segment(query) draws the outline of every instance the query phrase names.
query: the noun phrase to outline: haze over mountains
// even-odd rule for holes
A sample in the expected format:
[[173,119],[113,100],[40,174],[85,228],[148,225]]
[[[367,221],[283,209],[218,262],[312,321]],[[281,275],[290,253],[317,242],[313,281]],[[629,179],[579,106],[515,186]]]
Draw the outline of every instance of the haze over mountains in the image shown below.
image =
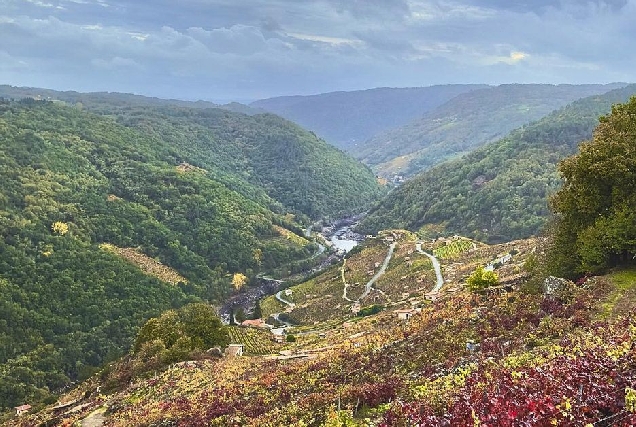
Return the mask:
[[310,96],[282,97],[256,101],[250,105],[273,112],[298,123],[372,167],[379,175],[390,178],[396,175],[408,176],[501,137],[517,127],[538,119],[579,98],[603,93],[625,85],[623,82],[605,85],[503,85],[499,86],[453,85],[403,89],[386,88],[363,91],[339,92]]
[[372,137],[353,153],[355,157],[370,165],[378,174],[388,177],[395,175],[409,176],[452,158],[471,151],[491,141],[501,138],[516,128],[536,120],[580,98],[604,93],[626,85],[618,83],[605,85],[503,85],[474,91],[462,94],[405,125],[385,131]]
[[405,124],[444,103],[460,94],[487,87],[487,85],[442,85],[416,88],[379,88],[360,91],[336,92],[306,96],[275,97],[252,102],[251,106],[269,111],[289,119],[314,132],[339,148],[355,153],[367,139],[382,131]]

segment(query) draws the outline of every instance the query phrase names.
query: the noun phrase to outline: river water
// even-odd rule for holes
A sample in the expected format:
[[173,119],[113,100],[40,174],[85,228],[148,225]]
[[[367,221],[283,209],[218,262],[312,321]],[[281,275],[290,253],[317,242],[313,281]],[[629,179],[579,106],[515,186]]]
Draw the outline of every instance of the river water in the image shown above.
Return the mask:
[[354,247],[358,245],[358,240],[353,240],[351,230],[352,226],[346,226],[339,229],[329,238],[334,248],[342,251],[347,252],[351,251]]
[[[241,308],[246,314],[252,313],[255,308],[257,301],[269,295],[275,295],[284,283],[281,281],[266,277],[259,277],[257,283],[249,287],[245,290],[228,298],[220,308],[220,315],[224,323],[230,323],[232,313]],[[331,247],[337,251],[339,255],[333,254],[319,265],[315,267],[312,271],[314,273],[331,265],[335,259],[341,258],[343,254],[349,252],[363,240],[365,237],[352,231],[360,217],[351,217],[337,221],[330,226],[323,228],[321,234],[327,241],[331,243]],[[318,251],[312,258],[322,255],[326,248],[318,242]],[[308,227],[305,231],[305,237],[311,238],[312,228],[319,227],[315,225]]]

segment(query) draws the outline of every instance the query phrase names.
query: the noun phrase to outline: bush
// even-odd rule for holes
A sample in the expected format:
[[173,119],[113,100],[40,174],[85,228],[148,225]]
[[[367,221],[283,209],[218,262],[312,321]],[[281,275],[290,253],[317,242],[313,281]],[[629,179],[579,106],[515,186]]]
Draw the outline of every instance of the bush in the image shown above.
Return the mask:
[[485,289],[489,287],[495,286],[499,283],[498,279],[498,275],[494,272],[485,270],[483,266],[479,266],[469,277],[467,280],[469,290],[473,291],[477,291]]
[[379,313],[380,312],[384,309],[384,306],[379,304],[375,304],[363,308],[358,312],[357,316],[362,317],[368,316]]

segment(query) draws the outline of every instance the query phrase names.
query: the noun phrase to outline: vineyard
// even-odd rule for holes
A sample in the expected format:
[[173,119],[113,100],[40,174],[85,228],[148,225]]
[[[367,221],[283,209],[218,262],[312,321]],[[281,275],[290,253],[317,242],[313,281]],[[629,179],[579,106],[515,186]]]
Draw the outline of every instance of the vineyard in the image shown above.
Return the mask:
[[275,353],[279,351],[280,347],[272,341],[272,336],[270,331],[268,330],[249,327],[235,327],[233,326],[228,328],[232,344],[233,343],[244,345],[244,354],[249,355],[262,355]]
[[295,244],[301,246],[308,246],[311,242],[303,237],[300,236],[280,226],[274,225],[273,227],[279,235],[290,241]]
[[155,259],[149,257],[136,248],[121,248],[111,244],[104,243],[100,245],[101,249],[114,253],[135,265],[146,274],[157,278],[167,283],[176,284],[180,282],[187,283],[187,279],[182,276],[175,270],[161,263]]
[[[313,358],[282,362],[259,357],[243,357],[189,362],[148,378],[139,379],[122,392],[108,397],[109,427],[150,425],[273,426],[288,425],[320,426],[333,419],[349,419],[349,426],[404,426],[419,425],[564,426],[603,425],[628,426],[636,424],[634,386],[636,382],[636,321],[629,317],[636,303],[636,271],[627,271],[579,285],[570,284],[551,296],[514,291],[504,295],[479,295],[461,292],[430,304],[408,322],[397,322],[393,314],[386,311],[356,322],[334,323],[324,331],[324,349],[312,352]],[[262,331],[233,327],[233,340],[242,341],[253,351],[265,352]],[[86,412],[68,413],[68,426],[104,404],[105,400],[99,396],[87,403]],[[46,419],[46,411],[36,416],[19,418],[20,426],[38,425]],[[478,350],[467,348],[468,342],[479,343]]]
[[434,256],[440,259],[448,259],[455,258],[474,247],[474,243],[467,239],[461,238],[459,239],[453,240],[445,245],[435,248],[433,251]]
[[[349,319],[353,316],[351,305],[364,291],[365,285],[373,276],[386,256],[388,245],[378,238],[365,241],[356,252],[347,257],[346,262],[331,267],[316,277],[293,287],[293,302],[297,305],[289,314],[295,323],[310,325],[317,321],[322,322],[331,319]],[[391,260],[385,273],[375,283],[369,295],[362,301],[362,305],[382,304],[390,308],[397,308],[409,302],[414,303],[424,300],[424,295],[434,287],[436,279],[432,264],[428,257],[416,251],[416,241],[414,236],[407,235],[399,239]],[[515,260],[497,271],[502,279],[519,274],[522,269],[524,261],[536,247],[538,241],[531,239],[496,245],[475,244],[470,240],[461,238],[450,241],[444,247],[442,242],[428,242],[423,244],[423,249],[429,253],[443,253],[439,259],[442,265],[444,279],[451,285],[460,285],[480,265],[485,265],[501,253],[516,252]],[[264,317],[283,311],[288,308],[271,296],[261,301],[261,308]],[[347,296],[351,301],[344,299],[343,272],[347,285]]]

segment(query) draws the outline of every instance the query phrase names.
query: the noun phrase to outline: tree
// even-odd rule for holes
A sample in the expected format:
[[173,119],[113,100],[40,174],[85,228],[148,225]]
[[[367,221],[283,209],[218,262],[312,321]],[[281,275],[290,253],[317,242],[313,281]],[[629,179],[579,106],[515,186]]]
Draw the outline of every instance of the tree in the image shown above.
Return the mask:
[[253,257],[259,267],[262,263],[262,260],[263,254],[262,250],[259,248],[258,248],[253,251]]
[[135,352],[139,352],[146,343],[156,341],[161,342],[169,352],[174,348],[172,359],[178,354],[182,355],[194,350],[205,350],[214,346],[226,347],[230,340],[227,330],[215,313],[213,308],[207,304],[201,303],[193,303],[185,306],[178,310],[169,310],[158,317],[149,319],[138,333],[134,348]]
[[497,274],[493,271],[485,270],[483,266],[479,266],[469,277],[466,281],[468,285],[469,290],[474,291],[485,289],[489,287],[494,286],[498,284],[498,278]]
[[237,291],[240,291],[247,282],[248,280],[247,276],[241,273],[235,273],[232,280],[232,284]]
[[69,229],[68,224],[61,222],[54,222],[51,227],[53,231],[54,232],[60,235],[64,235],[68,233]]
[[613,106],[611,114],[601,118],[592,140],[582,143],[577,154],[560,162],[559,169],[564,181],[562,188],[552,197],[551,206],[556,216],[552,234],[553,241],[548,260],[552,274],[571,277],[581,273],[596,273],[632,259],[636,253],[636,214],[633,209],[636,204],[636,96],[627,103]]

